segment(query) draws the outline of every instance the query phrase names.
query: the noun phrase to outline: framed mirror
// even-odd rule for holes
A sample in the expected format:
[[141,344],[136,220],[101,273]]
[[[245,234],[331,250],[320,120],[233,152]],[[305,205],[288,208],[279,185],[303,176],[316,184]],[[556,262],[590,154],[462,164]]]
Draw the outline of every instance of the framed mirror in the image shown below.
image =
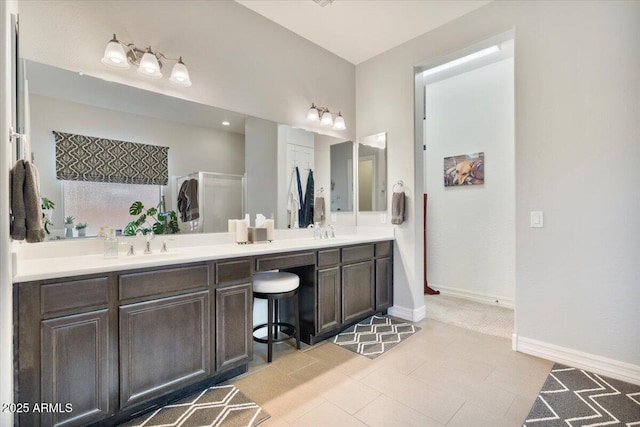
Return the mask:
[[332,212],[352,212],[354,203],[353,178],[354,165],[353,162],[353,141],[347,141],[337,144],[331,145],[330,150],[330,203]]
[[387,152],[386,148],[387,136],[385,132],[358,139],[358,212],[365,212],[386,211],[387,207]]

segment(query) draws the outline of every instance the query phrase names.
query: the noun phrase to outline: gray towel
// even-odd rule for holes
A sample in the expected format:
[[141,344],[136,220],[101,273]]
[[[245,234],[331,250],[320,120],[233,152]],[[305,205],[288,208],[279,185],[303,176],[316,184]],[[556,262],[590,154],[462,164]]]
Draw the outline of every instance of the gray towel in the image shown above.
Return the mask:
[[14,218],[14,223],[11,237],[16,240],[22,240],[26,239],[28,243],[40,242],[44,240],[45,236],[42,220],[43,217],[41,207],[39,184],[39,175],[36,166],[27,161],[19,160],[15,165],[11,171],[11,207]]
[[315,200],[314,213],[314,217],[313,219],[314,223],[320,222],[318,223],[320,223],[324,222],[325,218],[325,202],[324,197],[316,197]]
[[27,234],[26,239],[28,243],[42,242],[45,238],[45,233],[42,220],[43,216],[41,207],[39,174],[35,165],[26,160],[25,165],[24,199],[26,214],[26,226]]
[[184,194],[187,201],[186,210],[186,220],[191,221],[199,219],[198,191],[198,179],[189,179]]
[[397,225],[402,224],[404,220],[405,204],[405,192],[394,192],[392,197],[391,216],[391,223]]
[[11,209],[14,217],[13,228],[11,236],[14,240],[24,240],[26,237],[26,217],[24,197],[25,165],[23,160],[18,160],[11,170],[11,190],[10,194],[11,202]]

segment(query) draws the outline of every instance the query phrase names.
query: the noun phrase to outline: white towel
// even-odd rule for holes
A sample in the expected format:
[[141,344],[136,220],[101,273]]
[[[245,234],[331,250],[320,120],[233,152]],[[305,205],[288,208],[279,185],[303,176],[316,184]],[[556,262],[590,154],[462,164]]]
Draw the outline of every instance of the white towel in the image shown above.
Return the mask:
[[288,192],[287,205],[287,209],[289,216],[289,228],[298,228],[298,214],[300,207],[300,202],[298,194],[296,174],[293,168],[291,175],[290,183]]

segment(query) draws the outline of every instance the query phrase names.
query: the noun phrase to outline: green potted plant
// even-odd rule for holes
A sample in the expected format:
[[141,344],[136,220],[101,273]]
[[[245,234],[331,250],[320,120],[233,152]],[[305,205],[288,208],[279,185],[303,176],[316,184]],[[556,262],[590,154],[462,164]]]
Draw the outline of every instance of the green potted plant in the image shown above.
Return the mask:
[[73,237],[73,230],[74,222],[75,218],[72,216],[67,216],[64,221],[65,233],[65,238],[69,238]]
[[86,231],[87,223],[84,223],[80,222],[74,226],[77,231],[79,237],[85,237],[86,235]]
[[129,236],[135,235],[139,232],[145,235],[150,233],[157,234],[171,234],[179,232],[179,228],[176,211],[171,211],[161,212],[161,203],[157,206],[146,209],[141,201],[135,201],[128,210],[130,214],[139,217],[131,222],[124,229],[123,234]]
[[46,234],[51,234],[48,227],[55,225],[51,221],[51,217],[52,211],[55,207],[55,203],[49,199],[45,197],[41,197],[41,208],[43,212],[43,216],[42,220],[44,231],[45,229]]

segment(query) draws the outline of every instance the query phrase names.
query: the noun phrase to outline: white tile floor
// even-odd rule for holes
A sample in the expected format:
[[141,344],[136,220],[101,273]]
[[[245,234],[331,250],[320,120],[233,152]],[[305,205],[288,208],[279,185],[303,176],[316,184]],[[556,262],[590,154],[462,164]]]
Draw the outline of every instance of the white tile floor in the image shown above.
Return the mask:
[[417,323],[421,330],[378,358],[372,360],[326,342],[311,347],[304,345],[300,352],[287,342],[276,345],[273,364],[266,364],[266,345],[254,344],[254,359],[247,374],[232,380],[242,392],[262,406],[272,417],[261,425],[270,426],[469,426],[477,427],[521,426],[552,366],[551,362],[512,351],[510,340],[473,331],[430,319]]

